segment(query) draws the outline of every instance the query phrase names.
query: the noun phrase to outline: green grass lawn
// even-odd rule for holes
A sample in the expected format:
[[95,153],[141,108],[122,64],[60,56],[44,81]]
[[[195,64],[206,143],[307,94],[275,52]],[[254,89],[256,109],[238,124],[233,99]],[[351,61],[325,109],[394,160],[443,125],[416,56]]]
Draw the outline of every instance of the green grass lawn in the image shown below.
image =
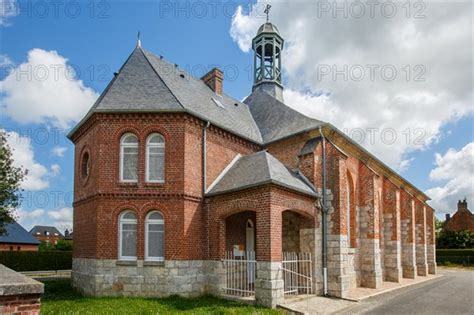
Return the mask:
[[45,288],[45,292],[42,298],[41,309],[41,314],[149,314],[175,314],[179,313],[190,314],[281,314],[280,312],[261,307],[247,305],[232,301],[225,300],[210,296],[206,296],[198,298],[183,298],[175,296],[167,298],[99,298],[83,297],[72,289],[69,279],[59,280],[44,280]]

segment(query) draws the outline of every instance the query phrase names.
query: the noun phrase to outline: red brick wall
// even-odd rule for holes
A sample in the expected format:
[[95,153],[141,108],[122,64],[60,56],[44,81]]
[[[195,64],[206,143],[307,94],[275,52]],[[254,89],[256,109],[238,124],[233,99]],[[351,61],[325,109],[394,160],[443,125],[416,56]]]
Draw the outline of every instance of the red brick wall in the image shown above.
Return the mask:
[[11,250],[16,251],[38,251],[38,245],[24,244],[23,244],[4,243],[0,244],[0,251],[9,251]]
[[[267,185],[257,188],[240,191],[228,194],[211,197],[208,206],[210,221],[209,225],[210,255],[210,259],[217,259],[222,258],[226,249],[226,218],[234,214],[244,211],[251,211],[256,213],[256,239],[257,259],[265,261],[277,261],[281,259],[282,219],[282,212],[290,209],[296,212],[303,214],[310,220],[314,222],[316,210],[314,198],[291,192],[275,186]],[[314,224],[320,224],[316,221]]]
[[384,213],[388,213],[392,214],[392,227],[391,240],[400,240],[400,222],[398,218],[400,217],[400,192],[396,186],[388,180],[389,179],[384,178],[383,183],[383,192],[384,190],[383,198],[383,205]]
[[40,294],[31,294],[29,295],[14,295],[0,296],[0,314],[25,315],[40,314]]
[[413,203],[413,199],[408,193],[401,189],[400,196],[401,216],[401,220],[409,220],[407,234],[408,232],[407,241],[409,243],[413,243],[415,238],[414,239],[415,227],[415,223]]
[[217,177],[234,158],[237,154],[246,155],[258,151],[259,147],[255,145],[224,132],[216,127],[212,126],[208,129],[207,136],[207,187],[212,184]]
[[[129,209],[136,212],[138,219],[138,237],[137,252],[138,260],[144,257],[144,221],[147,212],[152,208],[162,211],[165,216],[165,259],[202,259],[207,257],[207,220],[206,213],[202,208],[202,129],[205,123],[186,114],[99,114],[83,127],[87,132],[80,130],[76,139],[75,156],[75,183],[74,224],[75,236],[74,257],[90,257],[114,259],[118,257],[118,216],[124,210]],[[212,126],[208,130],[207,148],[208,152],[208,183],[211,183],[237,153],[247,154],[257,150],[256,146]],[[165,184],[145,183],[145,153],[147,136],[154,132],[162,134],[165,139]],[[133,132],[139,139],[138,183],[119,183],[120,140],[123,134]],[[89,152],[91,163],[90,175],[87,179],[82,178],[80,171],[81,157],[85,151]]]

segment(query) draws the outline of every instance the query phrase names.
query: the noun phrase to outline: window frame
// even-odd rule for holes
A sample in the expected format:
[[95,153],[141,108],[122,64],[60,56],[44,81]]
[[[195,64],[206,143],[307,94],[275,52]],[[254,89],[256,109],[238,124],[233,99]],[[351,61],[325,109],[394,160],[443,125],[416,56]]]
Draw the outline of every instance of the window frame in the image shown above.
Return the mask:
[[[151,210],[147,215],[145,219],[145,254],[144,261],[159,262],[164,262],[165,260],[165,220],[164,216],[162,212],[157,210]],[[162,247],[163,256],[161,257],[153,256],[149,256],[149,225],[151,224],[161,224],[163,227],[163,240]],[[154,213],[158,213],[161,215],[162,219],[152,219],[148,218]]]
[[[138,230],[138,220],[136,214],[131,210],[126,210],[122,212],[121,213],[119,217],[119,223],[118,234],[119,241],[118,256],[119,260],[130,261],[135,261],[137,260],[137,256]],[[136,227],[136,232],[135,252],[135,256],[126,256],[122,255],[123,233],[123,224],[125,223],[135,223]],[[124,216],[129,213],[131,213],[134,215],[135,219],[124,219]]]
[[[125,183],[137,183],[139,175],[138,177],[139,149],[139,140],[137,136],[133,133],[126,133],[121,137],[120,142],[120,161],[119,165],[120,171],[120,182]],[[125,148],[134,148],[136,147],[137,149],[137,174],[136,179],[124,179],[124,154]],[[125,139],[129,137],[130,136],[136,137],[135,138],[137,142],[132,144],[130,143],[124,143]]]
[[[166,143],[165,138],[162,134],[158,133],[153,133],[148,136],[146,140],[145,151],[145,182],[148,183],[157,183],[161,184],[165,183],[166,165]],[[150,177],[150,149],[153,148],[163,148],[163,179],[155,180],[151,180]],[[150,139],[155,136],[159,136],[162,140],[162,143],[154,144],[150,144]]]

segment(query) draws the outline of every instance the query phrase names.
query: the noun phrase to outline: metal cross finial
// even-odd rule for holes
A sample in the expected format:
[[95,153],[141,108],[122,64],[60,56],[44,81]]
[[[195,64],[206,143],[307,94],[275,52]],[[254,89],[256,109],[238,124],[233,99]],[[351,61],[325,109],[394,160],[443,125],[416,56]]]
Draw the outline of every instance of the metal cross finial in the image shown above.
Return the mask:
[[268,24],[269,18],[269,14],[271,7],[271,5],[269,4],[267,4],[265,9],[264,12],[266,15],[266,21]]

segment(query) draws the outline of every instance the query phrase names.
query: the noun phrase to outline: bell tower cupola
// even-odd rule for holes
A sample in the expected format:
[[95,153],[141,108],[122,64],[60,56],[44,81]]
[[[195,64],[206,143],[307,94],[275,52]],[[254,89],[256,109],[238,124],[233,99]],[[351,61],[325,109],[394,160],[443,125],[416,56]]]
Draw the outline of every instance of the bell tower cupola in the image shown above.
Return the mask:
[[254,78],[253,91],[260,89],[268,93],[283,102],[283,87],[281,83],[282,76],[281,71],[281,52],[283,48],[284,42],[276,26],[270,23],[267,18],[267,22],[260,26],[256,35],[252,41],[252,48],[254,52]]

